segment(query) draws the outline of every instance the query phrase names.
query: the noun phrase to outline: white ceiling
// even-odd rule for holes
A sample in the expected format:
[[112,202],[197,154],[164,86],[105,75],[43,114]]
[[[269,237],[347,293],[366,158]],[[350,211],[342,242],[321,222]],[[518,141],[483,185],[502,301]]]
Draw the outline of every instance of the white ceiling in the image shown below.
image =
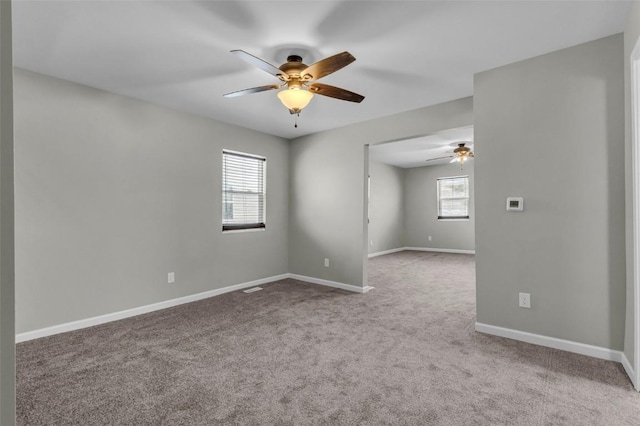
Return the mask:
[[[14,5],[14,61],[16,66],[276,135],[291,138],[472,95],[474,73],[623,31],[631,3],[615,1],[294,1],[283,2],[261,1],[18,1]],[[274,91],[227,99],[222,97],[223,93],[279,82],[274,77],[245,63],[228,52],[232,49],[243,49],[279,67],[290,53],[301,53],[306,64],[345,50],[353,53],[357,61],[321,81],[365,95],[366,99],[359,105],[316,95],[300,116],[298,129],[294,128],[294,119],[280,103]]]
[[462,142],[473,151],[473,125],[459,128],[443,130],[432,134],[414,138],[389,142],[370,146],[369,153],[370,160],[381,162],[403,168],[423,167],[450,163],[452,159],[454,149]]

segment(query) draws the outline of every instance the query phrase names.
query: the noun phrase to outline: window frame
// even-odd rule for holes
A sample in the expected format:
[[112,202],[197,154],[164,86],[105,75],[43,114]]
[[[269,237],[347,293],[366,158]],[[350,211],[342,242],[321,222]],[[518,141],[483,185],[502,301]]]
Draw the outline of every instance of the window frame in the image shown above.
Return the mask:
[[[459,176],[450,176],[438,178],[436,180],[436,198],[437,220],[446,221],[466,221],[470,219],[469,205],[471,196],[470,192],[470,182],[469,175],[463,175]],[[455,179],[465,179],[466,181],[467,196],[464,198],[444,198],[445,200],[454,199],[456,200],[465,199],[467,200],[467,215],[457,216],[442,215],[441,200],[442,200],[440,192],[441,192],[441,188],[440,182],[446,180],[453,180]]]
[[[266,230],[266,222],[267,170],[267,161],[266,157],[260,155],[244,152],[227,149],[222,149],[222,174],[221,197],[221,210],[222,216],[221,218],[222,232],[226,233],[260,231]],[[257,194],[262,196],[262,216],[260,221],[234,224],[229,223],[225,224],[225,210],[228,203],[225,202],[227,196],[234,193],[225,189],[226,179],[226,174],[225,159],[227,155],[231,156],[247,158],[257,160],[262,162],[262,181],[261,185],[262,189],[261,193],[257,192],[253,193],[247,191],[247,194]]]

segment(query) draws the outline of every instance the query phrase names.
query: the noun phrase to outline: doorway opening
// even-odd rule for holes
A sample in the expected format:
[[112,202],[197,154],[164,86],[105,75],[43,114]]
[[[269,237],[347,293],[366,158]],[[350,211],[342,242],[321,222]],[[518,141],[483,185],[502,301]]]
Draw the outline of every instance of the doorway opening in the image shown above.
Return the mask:
[[[475,254],[474,194],[473,188],[474,176],[473,158],[469,155],[464,162],[458,161],[455,151],[462,143],[473,152],[473,126],[469,125],[426,135],[365,146],[365,203],[364,228],[365,276],[367,278],[367,259],[406,250],[416,251]],[[451,185],[442,185],[450,181]]]

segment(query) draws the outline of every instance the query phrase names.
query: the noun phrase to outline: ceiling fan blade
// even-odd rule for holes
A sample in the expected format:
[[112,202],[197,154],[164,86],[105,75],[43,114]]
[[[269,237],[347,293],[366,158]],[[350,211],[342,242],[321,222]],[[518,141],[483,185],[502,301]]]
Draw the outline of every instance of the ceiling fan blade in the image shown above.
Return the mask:
[[280,69],[269,63],[253,55],[242,50],[231,50],[230,52],[234,54],[241,59],[258,68],[270,74],[280,78],[281,76],[284,77],[284,73]]
[[460,160],[457,159],[460,157],[456,156],[448,163],[453,163]]
[[364,99],[364,96],[358,94],[344,89],[329,85],[318,83],[314,83],[309,86],[309,89],[312,93],[326,96],[342,100],[359,103]]
[[232,97],[236,97],[260,92],[270,90],[277,89],[281,87],[280,85],[276,84],[268,85],[241,90],[228,93],[223,95],[223,96],[228,98]]
[[321,60],[311,65],[301,72],[300,76],[304,80],[317,80],[338,70],[348,65],[357,59],[348,52],[346,51]]
[[425,160],[426,161],[432,161],[439,160],[443,159],[452,158],[452,156],[443,156],[445,157],[441,157],[433,158]]

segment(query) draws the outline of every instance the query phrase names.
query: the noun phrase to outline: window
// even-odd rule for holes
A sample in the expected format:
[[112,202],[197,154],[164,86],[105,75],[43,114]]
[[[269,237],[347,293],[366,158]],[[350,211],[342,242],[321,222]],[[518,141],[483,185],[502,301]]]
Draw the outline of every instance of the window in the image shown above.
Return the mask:
[[222,199],[222,230],[224,231],[265,228],[266,158],[255,155],[231,151],[223,150],[223,176]]
[[468,176],[461,176],[457,177],[437,178],[438,216],[438,219],[469,219],[468,207],[469,203],[469,181]]

